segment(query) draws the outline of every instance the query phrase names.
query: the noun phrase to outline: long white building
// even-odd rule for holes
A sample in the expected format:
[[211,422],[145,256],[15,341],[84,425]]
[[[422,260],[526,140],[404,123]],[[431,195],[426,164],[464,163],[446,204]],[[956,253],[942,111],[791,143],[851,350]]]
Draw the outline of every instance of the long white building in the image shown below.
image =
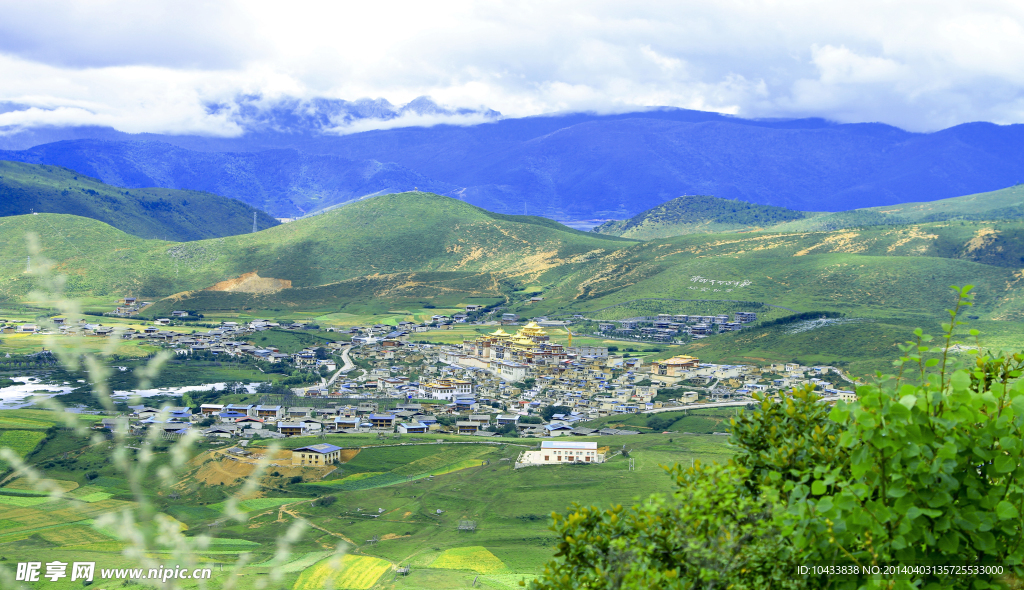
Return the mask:
[[605,455],[598,451],[597,442],[582,442],[559,440],[552,441],[542,441],[540,450],[525,451],[520,457],[518,463],[524,465],[546,465],[572,463],[601,463],[605,461]]

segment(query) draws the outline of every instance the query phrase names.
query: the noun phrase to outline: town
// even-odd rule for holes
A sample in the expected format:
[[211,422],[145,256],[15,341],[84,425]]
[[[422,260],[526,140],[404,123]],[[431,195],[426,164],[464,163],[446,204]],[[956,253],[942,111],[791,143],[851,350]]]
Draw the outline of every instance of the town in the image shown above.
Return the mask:
[[[452,434],[479,436],[545,437],[638,434],[633,430],[587,427],[589,422],[614,415],[647,414],[715,407],[744,407],[755,402],[754,394],[778,399],[794,388],[812,386],[825,402],[856,399],[850,379],[837,367],[776,363],[765,366],[713,364],[685,354],[647,362],[642,355],[612,353],[607,346],[571,345],[553,342],[544,325],[564,327],[566,322],[551,323],[542,318],[521,323],[515,314],[500,314],[501,321],[490,320],[477,305],[462,315],[432,317],[429,322],[342,328],[258,320],[244,322],[225,321],[203,333],[184,333],[172,325],[189,315],[184,310],[143,329],[117,329],[84,322],[70,324],[55,317],[54,330],[67,334],[152,340],[181,358],[223,358],[255,363],[268,369],[285,365],[302,372],[310,383],[289,388],[285,396],[263,396],[260,403],[203,403],[193,407],[155,408],[135,405],[129,426],[134,429],[157,428],[169,434],[181,434],[194,427],[214,438],[271,438],[339,433]],[[653,330],[678,330],[680,324],[690,321],[697,330],[709,325],[731,330],[757,319],[752,312],[736,312],[734,317],[666,315],[654,319]],[[304,331],[332,337],[323,344],[287,354],[272,346],[257,346],[256,335],[269,331]],[[487,329],[454,345],[411,340],[419,334],[468,320]],[[114,428],[117,420],[107,419],[103,423]]]

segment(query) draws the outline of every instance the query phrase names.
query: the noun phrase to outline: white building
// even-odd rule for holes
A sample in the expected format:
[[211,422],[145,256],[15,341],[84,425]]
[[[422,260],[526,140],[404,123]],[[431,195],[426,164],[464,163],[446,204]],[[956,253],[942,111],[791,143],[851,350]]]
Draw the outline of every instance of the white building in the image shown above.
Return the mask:
[[597,442],[582,442],[558,440],[556,441],[542,441],[540,451],[526,451],[522,453],[517,463],[527,465],[545,465],[569,463],[601,463],[605,461],[604,453],[598,452]]

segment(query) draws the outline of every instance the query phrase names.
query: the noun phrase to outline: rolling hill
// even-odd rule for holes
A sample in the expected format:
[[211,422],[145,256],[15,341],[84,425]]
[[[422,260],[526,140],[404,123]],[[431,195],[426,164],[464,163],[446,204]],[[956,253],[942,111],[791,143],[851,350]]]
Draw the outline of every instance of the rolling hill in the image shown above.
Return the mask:
[[234,235],[251,231],[255,212],[259,228],[271,227],[280,224],[277,220],[238,201],[209,193],[154,188],[128,189],[110,185],[65,168],[0,160],[0,217],[38,213],[68,214],[99,220],[134,236],[181,241],[190,241]]
[[[330,212],[252,234],[183,243],[140,239],[95,221],[64,215],[0,217],[0,231],[11,237],[31,231],[41,234],[46,256],[56,261],[73,295],[173,297],[156,306],[194,309],[285,308],[340,309],[350,305],[385,306],[406,302],[457,304],[471,298],[493,302],[507,301],[509,307],[533,315],[592,310],[629,301],[653,298],[758,301],[799,310],[829,310],[880,317],[936,317],[947,303],[934,297],[950,284],[974,283],[980,294],[976,312],[990,318],[1019,319],[1024,305],[1019,297],[1024,240],[1024,222],[950,222],[808,233],[762,231],[739,234],[693,234],[643,243],[574,230],[542,218],[495,214],[454,199],[423,193],[404,193],[367,199]],[[35,285],[24,273],[25,245],[9,238],[0,251],[3,262],[1,293],[12,300],[22,297]],[[544,301],[526,305],[525,287],[543,292]]]
[[927,202],[909,203],[828,213],[800,211],[703,196],[689,196],[679,197],[625,220],[611,220],[591,230],[603,234],[646,240],[698,233],[711,233],[745,231],[764,229],[789,232],[817,232],[876,226],[887,226],[955,220],[992,221],[1024,219],[1024,185],[1015,185],[1001,190]]
[[[616,115],[568,114],[501,120],[475,125],[395,128],[339,136],[312,123],[288,123],[290,111],[244,126],[246,133],[238,138],[124,134],[110,130],[77,128],[4,139],[13,150],[0,153],[0,158],[64,166],[108,182],[129,187],[153,186],[208,191],[239,199],[279,216],[293,216],[369,194],[409,190],[415,188],[453,195],[489,210],[515,214],[527,212],[557,219],[625,218],[684,194],[700,194],[806,211],[833,211],[927,201],[999,189],[1024,180],[1024,126],[971,123],[931,133],[913,133],[882,124],[838,124],[818,119],[764,121],[679,109],[653,109]],[[69,140],[36,145],[44,138]]]
[[32,231],[40,235],[45,254],[67,278],[68,295],[113,301],[128,294],[156,301],[143,315],[163,318],[176,308],[204,313],[275,317],[296,313],[306,317],[344,313],[365,317],[403,309],[454,308],[470,303],[499,305],[522,316],[617,318],[672,313],[720,312],[742,308],[776,310],[771,317],[797,312],[830,311],[853,323],[790,333],[781,327],[725,334],[689,345],[704,358],[740,362],[801,358],[815,363],[853,359],[861,371],[873,371],[915,327],[934,328],[950,304],[948,285],[975,284],[978,302],[969,312],[1000,345],[1020,346],[1024,313],[1024,221],[950,221],[817,232],[756,231],[720,234],[693,234],[642,242],[571,229],[543,218],[494,214],[456,199],[423,193],[404,193],[366,199],[336,210],[255,233],[183,243],[141,239],[94,220],[67,215],[43,214],[0,218],[0,231],[9,238],[0,245],[0,298],[13,304],[39,285],[25,270],[26,246],[15,237]]
[[770,227],[787,222],[806,218],[810,214],[781,207],[757,205],[741,201],[727,200],[709,196],[683,196],[671,200],[626,220],[612,220],[594,228],[593,232],[637,239],[652,239],[697,233],[717,233],[736,230],[749,230]]
[[[255,233],[186,243],[145,240],[121,232],[105,224],[69,215],[40,215],[0,218],[0,232],[11,237],[3,248],[5,286],[0,288],[11,297],[28,292],[33,282],[24,276],[25,244],[13,237],[32,231],[42,235],[46,255],[73,277],[68,284],[72,293],[103,295],[133,294],[150,298],[203,289],[256,271],[261,278],[288,280],[289,288],[278,297],[296,297],[294,305],[310,303],[309,299],[332,302],[342,295],[362,301],[395,299],[406,294],[419,297],[451,293],[500,299],[507,288],[549,272],[564,272],[584,265],[593,258],[631,245],[632,241],[577,231],[543,218],[497,215],[455,199],[422,193],[406,193],[378,197],[354,203],[343,208]],[[261,287],[252,292],[236,291],[215,292],[224,297],[261,297],[273,295]]]

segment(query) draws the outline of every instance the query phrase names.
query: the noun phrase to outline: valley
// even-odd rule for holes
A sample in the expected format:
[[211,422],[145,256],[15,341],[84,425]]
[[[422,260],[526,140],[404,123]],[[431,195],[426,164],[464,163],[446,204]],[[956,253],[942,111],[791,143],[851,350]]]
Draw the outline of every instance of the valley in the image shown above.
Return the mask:
[[[580,232],[544,218],[493,213],[451,197],[419,192],[382,195],[253,233],[185,241],[146,239],[94,219],[54,212],[0,217],[0,231],[15,238],[0,244],[0,389],[30,376],[65,393],[19,398],[26,408],[0,410],[0,445],[14,453],[0,464],[0,552],[19,563],[44,550],[50,560],[94,562],[107,573],[139,567],[116,524],[124,510],[146,512],[170,536],[149,546],[144,570],[177,560],[211,572],[216,588],[231,574],[254,590],[267,581],[283,588],[512,588],[541,574],[560,540],[549,528],[550,515],[572,505],[626,506],[673,489],[661,465],[725,462],[735,451],[727,434],[732,418],[751,411],[760,396],[782,399],[791,388],[812,387],[829,403],[849,402],[876,371],[891,372],[891,361],[916,327],[935,334],[950,304],[949,285],[973,284],[978,297],[963,319],[979,332],[971,347],[1012,349],[1024,346],[1024,303],[1020,296],[1023,221],[1013,214],[1017,187],[1000,192],[853,216],[861,222],[832,229],[799,226],[836,215],[729,205],[716,200],[682,203],[598,232]],[[51,349],[96,358],[116,398],[94,397],[90,370],[60,366]],[[537,464],[523,458],[561,444],[594,447],[597,463]],[[35,470],[37,481],[13,471],[21,459]],[[303,452],[337,457],[304,465]],[[111,461],[117,448],[128,449],[132,462]],[[687,223],[696,209],[710,215]],[[66,578],[53,588],[78,587]]]

